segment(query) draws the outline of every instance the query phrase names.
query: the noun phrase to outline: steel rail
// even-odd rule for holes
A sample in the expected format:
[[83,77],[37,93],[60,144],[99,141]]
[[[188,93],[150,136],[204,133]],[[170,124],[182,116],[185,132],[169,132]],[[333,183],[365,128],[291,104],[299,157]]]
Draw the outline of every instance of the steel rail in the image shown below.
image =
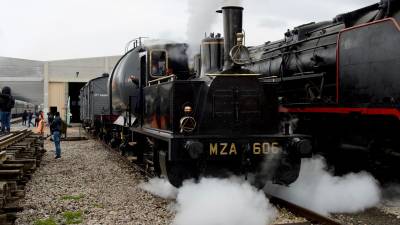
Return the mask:
[[[315,223],[323,225],[344,225],[339,222],[335,220],[317,213],[295,204],[282,199],[276,196],[266,193],[265,193],[268,198],[272,204],[279,205],[287,209],[296,215],[303,217],[310,222],[293,223],[289,223],[289,225],[302,225],[315,224]],[[131,164],[134,168],[140,172],[148,179],[154,178],[156,176],[149,172],[145,167],[133,162]],[[117,151],[103,141],[94,136],[88,132],[86,133],[96,141],[100,143],[108,150],[117,153]],[[119,158],[128,162],[127,158],[122,155],[118,154]]]
[[265,193],[266,195],[269,199],[272,204],[278,205],[288,209],[290,211],[296,215],[303,217],[310,221],[310,222],[325,225],[344,225],[338,221],[310,210],[290,202],[276,196],[272,195],[268,193]]
[[31,133],[32,132],[27,129],[23,129],[17,131],[1,137],[0,140],[0,150],[6,149],[8,147],[20,141],[31,134]]

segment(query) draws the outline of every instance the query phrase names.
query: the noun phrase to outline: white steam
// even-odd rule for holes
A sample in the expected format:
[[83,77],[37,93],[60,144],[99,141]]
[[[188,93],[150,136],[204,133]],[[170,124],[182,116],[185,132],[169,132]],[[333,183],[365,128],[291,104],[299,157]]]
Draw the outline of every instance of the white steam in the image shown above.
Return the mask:
[[171,185],[168,180],[158,178],[154,178],[145,183],[143,183],[139,185],[139,187],[148,192],[165,199],[175,199],[177,195],[178,191],[178,189]]
[[177,201],[177,214],[172,225],[185,225],[189,224],[194,225],[241,225],[245,224],[250,225],[263,225],[270,224],[276,216],[276,210],[270,205],[263,192],[257,190],[249,184],[238,179],[219,179],[212,178],[208,179],[201,179],[199,183],[187,182],[179,190]]
[[[190,47],[191,55],[193,55],[199,52],[199,48],[201,41],[204,37],[205,33],[213,32],[211,29],[216,20],[218,15],[215,11],[221,9],[222,6],[240,6],[242,1],[240,0],[188,0],[188,10],[189,16],[187,28],[187,41]],[[222,26],[220,30],[222,32]]]
[[[211,178],[203,178],[197,183],[190,181],[186,181],[178,191],[175,208],[176,215],[173,221],[173,225],[241,225],[266,225],[272,223],[275,218],[277,213],[276,209],[272,207],[262,191],[258,190],[243,180],[238,178],[223,179]],[[159,196],[163,195],[168,196],[172,196],[160,190],[167,182],[159,179],[155,179],[146,184],[146,189]]]
[[370,175],[364,172],[355,174],[353,173],[340,177],[336,177],[327,171],[325,160],[321,157],[316,157],[312,159],[303,159],[300,174],[298,180],[289,187],[285,187],[269,184],[264,188],[267,192],[275,195],[309,209],[320,213],[326,215],[330,213],[351,213],[365,210],[378,204],[380,200],[381,194],[378,182]]

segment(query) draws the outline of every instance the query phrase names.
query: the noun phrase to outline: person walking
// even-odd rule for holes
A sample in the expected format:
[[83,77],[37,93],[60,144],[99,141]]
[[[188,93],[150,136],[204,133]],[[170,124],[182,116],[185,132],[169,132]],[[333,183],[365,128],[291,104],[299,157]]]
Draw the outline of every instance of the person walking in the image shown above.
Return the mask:
[[38,127],[40,118],[39,117],[39,112],[35,112],[35,125],[33,126]]
[[3,87],[1,95],[1,96],[4,100],[3,104],[0,105],[0,117],[2,126],[1,130],[3,133],[6,132],[10,132],[11,113],[11,109],[14,108],[15,103],[15,99],[14,98],[11,94],[11,88],[7,86]]
[[33,113],[31,111],[30,109],[28,112],[28,127],[30,127],[32,123],[32,126],[34,126],[34,124],[32,122]]
[[39,120],[37,129],[37,133],[38,133],[43,136],[44,132],[45,123],[44,119],[44,115],[43,111],[40,111],[39,114]]
[[58,112],[56,112],[51,124],[50,125],[50,129],[52,133],[55,146],[55,159],[57,159],[61,158],[61,149],[60,145],[61,133],[61,122],[60,113]]
[[26,126],[27,119],[28,115],[28,113],[25,109],[22,115],[22,125]]

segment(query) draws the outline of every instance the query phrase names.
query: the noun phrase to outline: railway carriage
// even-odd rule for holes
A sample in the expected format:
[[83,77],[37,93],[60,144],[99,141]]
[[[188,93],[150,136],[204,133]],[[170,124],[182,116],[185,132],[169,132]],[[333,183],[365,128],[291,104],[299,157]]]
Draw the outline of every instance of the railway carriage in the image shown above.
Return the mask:
[[102,76],[91,80],[80,90],[80,118],[82,122],[84,127],[93,127],[97,133],[101,132],[100,131],[100,124],[104,116],[108,115],[110,108],[109,96],[108,93],[107,86],[109,75],[104,73]]

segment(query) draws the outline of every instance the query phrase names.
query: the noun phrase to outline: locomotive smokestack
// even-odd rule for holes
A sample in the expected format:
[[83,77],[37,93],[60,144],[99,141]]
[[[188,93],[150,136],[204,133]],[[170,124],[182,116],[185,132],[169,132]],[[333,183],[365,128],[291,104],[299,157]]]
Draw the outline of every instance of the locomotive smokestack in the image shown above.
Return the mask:
[[233,6],[222,7],[222,11],[220,10],[216,12],[222,13],[221,12],[223,13],[224,35],[224,70],[227,70],[232,68],[232,64],[233,64],[231,57],[229,55],[231,48],[236,45],[236,34],[242,32],[243,12],[243,7]]

